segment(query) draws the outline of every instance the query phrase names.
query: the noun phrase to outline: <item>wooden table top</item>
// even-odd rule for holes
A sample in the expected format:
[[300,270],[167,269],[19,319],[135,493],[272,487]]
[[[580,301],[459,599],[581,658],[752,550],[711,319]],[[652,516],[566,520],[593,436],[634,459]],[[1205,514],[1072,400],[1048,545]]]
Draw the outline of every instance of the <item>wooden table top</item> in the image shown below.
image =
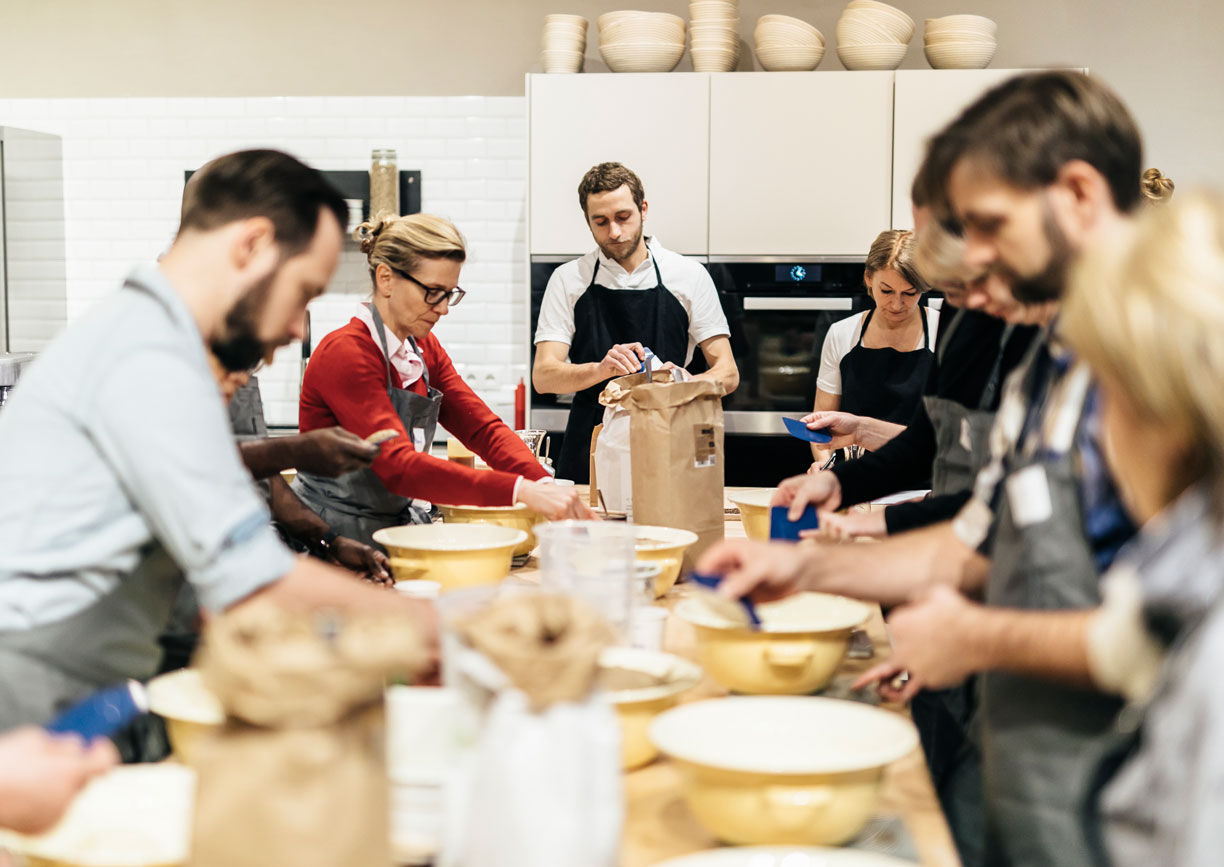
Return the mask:
[[[670,761],[661,758],[624,776],[627,808],[620,867],[650,867],[665,859],[719,846],[718,842],[694,819],[682,800],[680,773]],[[917,750],[886,769],[879,812],[900,817],[913,841],[923,864],[935,867],[958,867],[960,862],[933,789],[921,750]],[[831,689],[845,688],[859,674],[887,657],[889,644],[879,606],[875,607],[866,629],[877,651],[873,660],[847,659],[835,677]],[[696,659],[696,634],[691,626],[677,617],[667,619],[663,649],[690,659]],[[726,691],[706,676],[698,686],[683,695],[682,702],[727,695]],[[513,573],[517,579],[532,582],[538,580],[538,563],[534,557]],[[687,588],[681,584],[655,603],[669,609],[688,594]],[[736,514],[728,514],[725,536],[744,538],[743,528]],[[897,705],[883,705],[894,712],[908,713],[907,709]]]

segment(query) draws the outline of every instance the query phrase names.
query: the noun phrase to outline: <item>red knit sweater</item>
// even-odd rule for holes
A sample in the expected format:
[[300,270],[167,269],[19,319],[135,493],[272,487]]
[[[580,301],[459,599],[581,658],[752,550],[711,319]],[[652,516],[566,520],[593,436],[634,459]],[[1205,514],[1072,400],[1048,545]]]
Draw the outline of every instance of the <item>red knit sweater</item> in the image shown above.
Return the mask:
[[[363,322],[354,317],[348,324],[324,337],[312,354],[304,376],[300,398],[299,428],[302,432],[338,425],[363,438],[386,427],[399,430],[402,435],[386,442],[372,468],[389,491],[400,495],[444,504],[494,506],[511,505],[517,477],[538,480],[548,475],[528,448],[463,381],[437,339],[431,335],[417,343],[432,385],[443,393],[439,423],[494,469],[476,470],[416,451],[386,393],[387,373],[384,357]],[[409,390],[425,395],[424,378],[411,384]]]

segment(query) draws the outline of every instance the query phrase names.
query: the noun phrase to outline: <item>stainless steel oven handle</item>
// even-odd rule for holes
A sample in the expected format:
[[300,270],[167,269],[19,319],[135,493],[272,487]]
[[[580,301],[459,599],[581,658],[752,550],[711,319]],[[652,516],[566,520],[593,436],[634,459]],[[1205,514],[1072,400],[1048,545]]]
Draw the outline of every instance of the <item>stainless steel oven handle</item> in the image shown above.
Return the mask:
[[849,298],[820,298],[748,297],[743,300],[744,310],[771,311],[802,311],[825,310],[853,310],[853,300]]

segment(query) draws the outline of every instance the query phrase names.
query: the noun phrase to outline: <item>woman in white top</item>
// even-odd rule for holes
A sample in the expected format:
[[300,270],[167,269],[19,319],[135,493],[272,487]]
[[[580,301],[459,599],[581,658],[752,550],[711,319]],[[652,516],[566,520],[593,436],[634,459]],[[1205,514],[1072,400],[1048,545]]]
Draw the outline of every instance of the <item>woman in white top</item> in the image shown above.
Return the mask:
[[[933,356],[932,352],[939,312],[920,306],[919,299],[929,288],[914,267],[914,233],[906,230],[886,230],[873,242],[866,261],[864,284],[876,307],[832,324],[823,344],[814,408],[816,412],[839,411],[898,425],[906,424],[921,400]],[[817,459],[824,455],[814,447]]]

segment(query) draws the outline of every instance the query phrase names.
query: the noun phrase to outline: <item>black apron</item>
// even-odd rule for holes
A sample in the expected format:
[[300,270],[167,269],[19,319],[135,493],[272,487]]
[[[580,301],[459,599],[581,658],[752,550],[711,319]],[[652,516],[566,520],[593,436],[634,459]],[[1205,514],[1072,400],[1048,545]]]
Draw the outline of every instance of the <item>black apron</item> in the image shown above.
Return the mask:
[[875,309],[866,311],[857,344],[840,360],[842,390],[839,411],[900,424],[908,424],[924,392],[933,358],[926,308],[920,306],[919,311],[923,332],[923,348],[905,352],[890,347],[866,348],[861,344]]
[[[935,433],[936,451],[932,466],[931,487],[933,497],[972,489],[977,474],[989,461],[989,434],[996,413],[992,408],[1001,380],[1001,372],[1005,349],[1015,326],[1008,324],[1001,333],[998,348],[988,380],[974,409],[957,401],[935,395],[928,395],[923,398],[927,413]],[[950,323],[938,355],[938,361],[942,366],[944,352],[953,334],[967,313],[962,308]]]
[[[651,254],[658,285],[646,290],[614,290],[596,283],[599,266],[598,258],[588,287],[574,305],[575,330],[569,353],[571,364],[600,363],[612,345],[639,342],[654,351],[659,366],[667,361],[682,367],[687,359],[689,318],[682,304],[664,285],[656,258]],[[557,477],[583,484],[589,483],[590,442],[593,428],[602,422],[604,408],[597,400],[605,384],[601,382],[575,393],[557,465]]]
[[[987,864],[1035,867],[1089,864],[1090,848],[1080,810],[1083,781],[1088,778],[1098,748],[1109,735],[1121,701],[1096,692],[1004,672],[987,672],[980,676],[981,693],[979,714],[987,820]],[[1034,610],[1088,609],[1100,604],[1100,579],[1085,529],[1074,440],[1085,421],[1083,410],[1090,389],[1087,371],[1082,367],[1067,374],[1057,395],[1047,389],[1040,419],[1053,436],[1039,449],[1030,435],[1024,448],[1010,456],[1000,494],[985,602],[989,605]],[[1048,490],[1049,513],[1018,516],[1013,510],[1013,494],[1026,511],[1031,511],[1033,484],[1020,485],[1022,473],[1025,482],[1040,481],[1038,489]],[[1026,394],[1032,394],[1036,365],[1029,364],[1023,385]],[[1035,342],[1030,358],[1043,346],[1041,340]]]
[[[389,492],[371,468],[364,468],[337,478],[330,478],[299,472],[291,486],[300,499],[326,522],[336,534],[377,547],[372,538],[374,532],[385,527],[416,523],[429,523],[429,513],[411,499]],[[375,306],[369,305],[383,349],[387,375],[386,390],[392,405],[417,449],[427,451],[432,443],[438,420],[443,393],[430,385],[428,369],[422,371],[427,395],[396,387],[382,319]],[[409,340],[415,351],[417,345],[410,335]]]

